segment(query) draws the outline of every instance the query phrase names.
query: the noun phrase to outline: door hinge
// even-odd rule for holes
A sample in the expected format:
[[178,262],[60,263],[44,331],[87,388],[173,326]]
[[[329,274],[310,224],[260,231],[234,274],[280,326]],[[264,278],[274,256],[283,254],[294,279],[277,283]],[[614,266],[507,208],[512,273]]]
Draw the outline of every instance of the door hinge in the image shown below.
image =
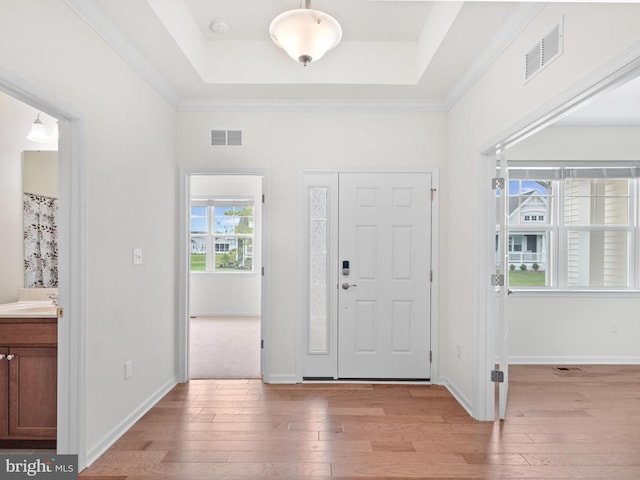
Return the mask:
[[433,282],[433,272],[431,269],[430,274],[430,281]]
[[262,194],[262,203],[265,203],[265,194]]
[[495,190],[503,190],[505,186],[505,179],[501,177],[496,177],[492,178],[492,189]]
[[491,285],[494,286],[504,286],[505,278],[504,280],[504,275],[500,275],[492,274],[491,277]]
[[494,382],[503,383],[504,381],[504,372],[499,370],[492,370],[491,373],[491,381]]
[[260,348],[263,349],[264,349],[264,341],[265,340],[261,339],[260,344]]
[[265,272],[265,271],[264,267],[261,267],[261,275],[264,276]]
[[429,353],[429,362],[432,363],[432,361],[433,355],[431,350]]
[[430,193],[431,191],[431,202],[433,202],[435,193],[438,190],[435,188],[431,188]]

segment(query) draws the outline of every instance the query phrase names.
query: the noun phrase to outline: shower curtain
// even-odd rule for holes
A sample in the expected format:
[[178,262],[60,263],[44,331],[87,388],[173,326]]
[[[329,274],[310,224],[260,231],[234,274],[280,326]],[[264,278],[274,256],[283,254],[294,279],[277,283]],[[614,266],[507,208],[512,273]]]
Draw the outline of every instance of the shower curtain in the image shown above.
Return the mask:
[[23,202],[24,216],[24,260],[25,288],[49,288],[58,286],[58,241],[57,222],[58,202],[56,198],[47,197],[30,193],[25,193]]

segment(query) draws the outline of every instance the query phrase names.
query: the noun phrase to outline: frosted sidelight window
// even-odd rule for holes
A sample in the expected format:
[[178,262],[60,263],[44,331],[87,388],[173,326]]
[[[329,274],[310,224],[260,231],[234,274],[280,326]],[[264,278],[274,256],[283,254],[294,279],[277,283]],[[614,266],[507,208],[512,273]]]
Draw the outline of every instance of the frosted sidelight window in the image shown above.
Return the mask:
[[328,189],[324,187],[311,187],[308,192],[309,198],[309,217],[308,233],[309,243],[308,247],[309,255],[309,303],[308,320],[309,324],[308,353],[313,354],[329,354],[328,343],[329,332],[328,315],[328,233]]

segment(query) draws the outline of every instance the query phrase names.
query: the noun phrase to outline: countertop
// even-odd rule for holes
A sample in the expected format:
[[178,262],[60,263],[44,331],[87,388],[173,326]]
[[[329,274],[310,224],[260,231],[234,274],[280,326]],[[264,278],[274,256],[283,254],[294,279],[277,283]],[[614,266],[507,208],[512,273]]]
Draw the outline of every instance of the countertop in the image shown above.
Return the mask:
[[57,318],[57,307],[49,300],[47,301],[21,301],[3,304],[0,304],[0,318]]

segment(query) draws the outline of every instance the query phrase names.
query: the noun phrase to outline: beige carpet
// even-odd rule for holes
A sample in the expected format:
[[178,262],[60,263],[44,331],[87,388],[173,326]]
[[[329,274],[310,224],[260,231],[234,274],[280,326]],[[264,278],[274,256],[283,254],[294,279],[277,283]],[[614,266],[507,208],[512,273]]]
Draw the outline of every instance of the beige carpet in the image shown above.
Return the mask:
[[260,378],[260,317],[199,317],[190,319],[189,364],[189,374],[191,379],[204,378]]

